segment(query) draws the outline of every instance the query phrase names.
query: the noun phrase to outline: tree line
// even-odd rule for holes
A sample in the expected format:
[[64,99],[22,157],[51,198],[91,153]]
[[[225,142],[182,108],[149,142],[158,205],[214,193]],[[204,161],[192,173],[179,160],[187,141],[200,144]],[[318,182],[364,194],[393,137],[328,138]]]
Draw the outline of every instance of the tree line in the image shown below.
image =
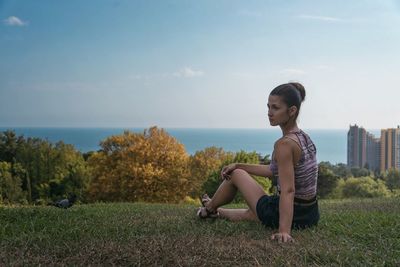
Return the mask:
[[375,197],[381,197],[400,196],[400,171],[397,169],[391,169],[385,172],[374,172],[364,168],[349,168],[344,164],[338,164],[334,165],[328,162],[320,162],[319,165],[318,190],[319,197],[330,198]]
[[[108,137],[100,143],[100,150],[82,154],[71,145],[60,142],[54,143],[38,138],[25,138],[10,130],[0,133],[0,203],[42,204],[72,195],[76,195],[80,202],[110,201],[135,201],[174,203],[185,201],[192,201],[204,192],[212,195],[220,183],[219,173],[224,165],[235,162],[255,164],[270,164],[269,155],[262,157],[255,152],[228,152],[216,147],[209,147],[190,155],[186,152],[185,147],[163,129],[152,127],[140,133],[126,131],[121,134]],[[321,162],[319,165],[318,196],[335,198],[352,197],[367,197],[399,195],[400,175],[398,169],[377,175],[365,169],[349,169],[343,164],[332,165],[328,162]],[[263,187],[267,194],[274,194],[276,181],[258,177],[254,177]],[[242,201],[240,194],[235,200]]]

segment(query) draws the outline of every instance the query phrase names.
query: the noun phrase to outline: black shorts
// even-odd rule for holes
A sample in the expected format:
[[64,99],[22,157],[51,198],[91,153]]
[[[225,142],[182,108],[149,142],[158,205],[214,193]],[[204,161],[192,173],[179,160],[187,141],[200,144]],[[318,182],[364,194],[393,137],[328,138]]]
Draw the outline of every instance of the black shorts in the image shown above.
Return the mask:
[[[294,212],[293,217],[292,228],[306,228],[317,224],[320,218],[318,206],[318,202],[316,198],[310,200],[294,199]],[[265,226],[273,228],[279,228],[279,195],[270,196],[264,195],[258,200],[256,208],[257,215],[260,220]]]

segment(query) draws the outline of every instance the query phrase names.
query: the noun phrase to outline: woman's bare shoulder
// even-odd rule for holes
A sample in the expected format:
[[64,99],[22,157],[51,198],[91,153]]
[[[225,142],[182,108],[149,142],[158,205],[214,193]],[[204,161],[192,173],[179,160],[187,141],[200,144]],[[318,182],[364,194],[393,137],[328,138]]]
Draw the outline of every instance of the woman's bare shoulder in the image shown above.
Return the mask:
[[286,138],[288,137],[284,136],[280,138],[274,143],[274,148],[280,148],[290,146],[294,143],[294,142],[295,141],[290,138]]
[[275,151],[278,156],[278,154],[293,153],[297,154],[298,150],[300,151],[300,149],[299,145],[296,141],[291,138],[288,138],[285,136],[276,141],[274,145],[274,153]]

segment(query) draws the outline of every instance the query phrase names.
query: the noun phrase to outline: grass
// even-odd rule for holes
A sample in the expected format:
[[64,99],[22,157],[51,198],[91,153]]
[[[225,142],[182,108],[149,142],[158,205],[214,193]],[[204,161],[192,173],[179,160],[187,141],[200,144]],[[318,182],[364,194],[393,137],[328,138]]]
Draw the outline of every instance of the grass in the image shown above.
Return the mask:
[[28,265],[61,266],[87,265],[160,266],[307,266],[400,266],[400,198],[388,199],[332,200],[320,200],[321,220],[317,227],[291,233],[297,242],[290,244],[279,244],[270,240],[270,236],[274,231],[254,222],[244,222],[234,223],[223,220],[198,220],[195,216],[195,207],[188,205],[176,205],[133,203],[121,203],[78,205],[66,210],[49,207],[0,207],[0,266]]

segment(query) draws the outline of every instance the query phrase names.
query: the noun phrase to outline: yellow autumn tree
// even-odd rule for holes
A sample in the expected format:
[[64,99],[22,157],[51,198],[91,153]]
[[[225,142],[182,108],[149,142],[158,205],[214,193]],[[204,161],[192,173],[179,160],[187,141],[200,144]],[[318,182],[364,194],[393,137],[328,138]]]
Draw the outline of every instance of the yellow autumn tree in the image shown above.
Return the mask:
[[135,201],[158,202],[177,202],[183,200],[190,190],[189,178],[190,174],[188,166],[189,161],[189,157],[185,150],[184,146],[171,136],[165,130],[152,127],[141,134],[126,131],[121,135],[112,136],[101,142],[101,151],[93,154],[88,160],[92,176],[91,182],[88,193],[90,200],[117,201]]

